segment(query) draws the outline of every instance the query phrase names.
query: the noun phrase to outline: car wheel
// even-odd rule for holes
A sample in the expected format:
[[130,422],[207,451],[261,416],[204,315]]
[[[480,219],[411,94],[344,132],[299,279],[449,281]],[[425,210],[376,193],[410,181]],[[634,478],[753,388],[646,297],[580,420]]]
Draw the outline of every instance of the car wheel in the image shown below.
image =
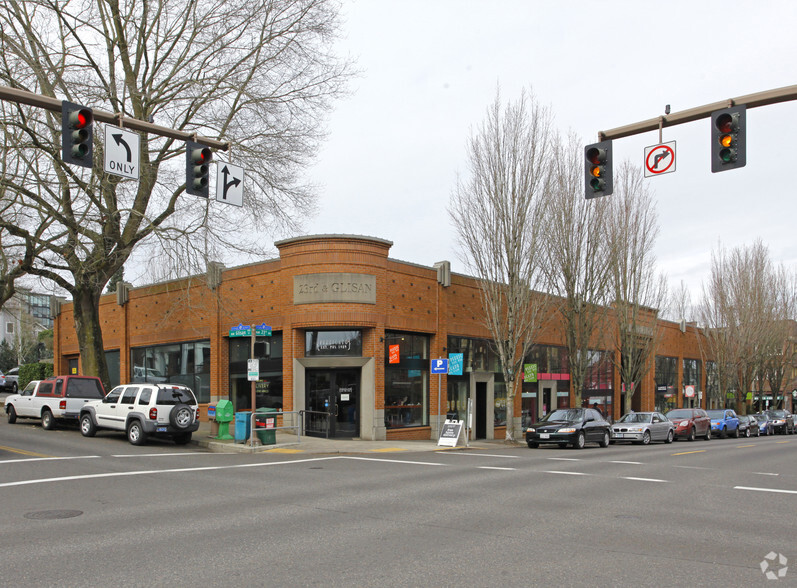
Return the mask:
[[43,429],[47,430],[51,430],[55,428],[55,420],[50,410],[45,409],[42,413],[41,418],[41,422]]
[[9,424],[13,424],[15,423],[17,419],[17,415],[15,409],[13,405],[9,405],[7,408],[7,420]]
[[584,431],[579,431],[575,442],[574,443],[574,447],[578,449],[583,449],[585,445],[585,436],[583,432]]
[[128,424],[127,431],[127,437],[129,442],[133,445],[143,445],[146,441],[146,434],[139,420],[133,420]]
[[534,449],[538,448],[539,447],[539,443],[530,441],[528,441],[527,444],[529,448]]
[[641,443],[644,445],[649,445],[650,441],[651,440],[649,431],[644,431]]
[[759,437],[760,437],[760,429],[756,431],[756,435],[754,436]]
[[711,440],[712,436],[711,428],[709,427],[708,427],[705,434],[704,439],[707,441]]
[[720,432],[720,438],[727,438],[728,434],[727,435],[727,430],[724,426]]
[[745,431],[744,436],[747,438],[749,438],[751,435],[750,429],[748,427]]
[[608,431],[604,431],[603,439],[602,440],[599,444],[601,447],[605,448],[609,446],[610,442],[610,435]]
[[192,437],[192,433],[188,432],[189,433],[183,433],[174,435],[173,438],[174,442],[178,445],[184,445],[190,442]]
[[740,434],[738,427],[734,430],[733,434],[734,438],[739,438]]
[[81,434],[86,437],[94,437],[96,433],[96,427],[90,414],[86,413],[80,417],[80,426]]
[[665,441],[666,444],[670,444],[673,442],[674,438],[674,434],[672,430],[669,430],[666,438]]
[[17,382],[13,382],[12,385],[12,393],[15,394],[18,392],[18,386]]
[[696,436],[696,431],[694,427],[692,427],[689,432],[688,435],[687,440],[691,442],[695,440]]
[[194,415],[193,410],[187,404],[179,404],[174,406],[169,416],[169,420],[174,427],[182,430],[188,428],[192,423],[193,425]]

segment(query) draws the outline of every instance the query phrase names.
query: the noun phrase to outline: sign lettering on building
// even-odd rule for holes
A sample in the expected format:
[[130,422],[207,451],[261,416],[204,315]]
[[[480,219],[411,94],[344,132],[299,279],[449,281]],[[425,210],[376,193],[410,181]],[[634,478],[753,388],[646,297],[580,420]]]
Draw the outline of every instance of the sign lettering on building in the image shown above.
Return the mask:
[[295,305],[301,304],[324,303],[353,303],[376,304],[376,279],[374,275],[345,273],[323,273],[321,274],[308,274],[294,276],[294,288],[293,301]]

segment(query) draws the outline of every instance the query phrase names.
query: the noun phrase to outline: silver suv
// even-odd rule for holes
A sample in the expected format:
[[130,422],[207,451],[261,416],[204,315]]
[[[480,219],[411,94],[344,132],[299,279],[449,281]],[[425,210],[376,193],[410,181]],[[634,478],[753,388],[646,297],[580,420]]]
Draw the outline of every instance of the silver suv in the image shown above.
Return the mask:
[[85,403],[80,412],[80,431],[86,437],[93,437],[99,429],[107,429],[125,431],[129,442],[134,445],[143,445],[149,436],[172,438],[176,444],[185,444],[191,441],[192,433],[199,428],[197,401],[192,391],[184,386],[172,384],[126,384],[112,389],[104,399]]

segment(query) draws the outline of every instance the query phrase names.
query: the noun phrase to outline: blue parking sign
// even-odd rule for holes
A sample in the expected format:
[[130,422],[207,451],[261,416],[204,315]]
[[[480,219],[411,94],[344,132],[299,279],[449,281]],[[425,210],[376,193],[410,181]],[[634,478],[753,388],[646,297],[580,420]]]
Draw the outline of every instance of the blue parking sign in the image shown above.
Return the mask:
[[448,359],[444,358],[431,359],[431,374],[447,374],[448,370]]

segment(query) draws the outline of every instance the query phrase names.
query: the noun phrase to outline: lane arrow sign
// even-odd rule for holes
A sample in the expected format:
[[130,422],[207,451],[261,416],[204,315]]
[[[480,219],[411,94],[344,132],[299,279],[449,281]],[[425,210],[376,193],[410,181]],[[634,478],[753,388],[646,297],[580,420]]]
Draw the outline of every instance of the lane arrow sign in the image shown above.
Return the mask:
[[244,168],[225,162],[220,161],[217,165],[216,182],[216,201],[243,207],[243,192],[245,175]]

